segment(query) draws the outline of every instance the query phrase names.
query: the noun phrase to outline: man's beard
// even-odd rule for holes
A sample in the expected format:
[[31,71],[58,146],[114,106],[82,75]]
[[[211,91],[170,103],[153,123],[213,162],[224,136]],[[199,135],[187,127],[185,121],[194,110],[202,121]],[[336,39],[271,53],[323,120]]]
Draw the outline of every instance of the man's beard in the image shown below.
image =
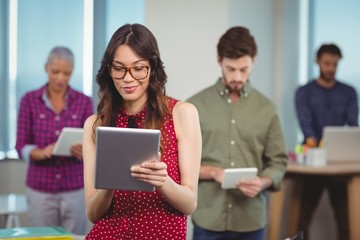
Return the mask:
[[228,81],[224,76],[223,79],[226,87],[229,91],[230,93],[233,92],[238,92],[244,87],[246,83],[235,81]]
[[243,83],[235,82],[231,82],[226,84],[227,89],[231,92],[239,92],[244,86],[244,84]]
[[335,72],[331,73],[332,74],[327,74],[322,71],[320,71],[320,78],[326,81],[327,82],[332,82],[335,78]]

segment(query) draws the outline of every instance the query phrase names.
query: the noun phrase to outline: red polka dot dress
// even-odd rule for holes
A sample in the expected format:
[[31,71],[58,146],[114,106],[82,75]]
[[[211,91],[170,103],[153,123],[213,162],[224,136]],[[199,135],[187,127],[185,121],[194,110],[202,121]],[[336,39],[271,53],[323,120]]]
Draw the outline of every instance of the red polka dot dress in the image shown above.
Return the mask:
[[[87,240],[98,239],[136,240],[137,239],[167,239],[169,240],[186,239],[186,230],[187,216],[178,211],[171,206],[161,194],[156,191],[152,192],[130,191],[116,190],[112,202],[110,209],[106,215],[95,223],[92,229],[86,238]],[[167,164],[167,168],[168,174],[176,183],[180,182],[177,141],[172,116],[168,116],[165,120],[164,126],[161,130],[161,141],[163,148],[163,152],[160,159]],[[117,126],[126,128],[129,116],[124,111],[120,110],[117,119]],[[136,114],[136,122],[139,127],[144,127],[146,108]],[[169,108],[171,113],[177,101],[169,97]]]

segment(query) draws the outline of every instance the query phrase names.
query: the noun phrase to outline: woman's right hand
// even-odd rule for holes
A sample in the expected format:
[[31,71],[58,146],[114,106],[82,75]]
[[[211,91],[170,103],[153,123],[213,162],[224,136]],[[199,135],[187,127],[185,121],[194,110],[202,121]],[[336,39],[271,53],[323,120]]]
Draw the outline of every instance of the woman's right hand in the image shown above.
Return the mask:
[[30,159],[33,161],[42,161],[51,158],[52,156],[53,149],[55,144],[50,144],[43,148],[38,148],[31,151],[30,155]]
[[52,155],[53,149],[55,144],[50,144],[48,145],[44,148],[42,150],[42,160],[48,159],[52,157]]

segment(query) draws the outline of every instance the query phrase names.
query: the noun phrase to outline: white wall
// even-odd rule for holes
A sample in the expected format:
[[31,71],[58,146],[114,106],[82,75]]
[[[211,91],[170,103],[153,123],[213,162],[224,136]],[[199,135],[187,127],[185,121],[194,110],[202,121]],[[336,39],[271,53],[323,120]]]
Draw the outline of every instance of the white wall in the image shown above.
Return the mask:
[[145,24],[154,34],[158,41],[161,57],[165,65],[165,69],[168,75],[167,94],[182,100],[184,100],[205,87],[214,83],[220,75],[220,71],[217,64],[216,56],[216,47],[218,39],[228,26],[227,15],[228,5],[227,1],[209,0],[199,0],[195,1],[187,0],[178,1],[174,0],[159,0],[155,1],[149,0],[145,2]]
[[276,88],[274,74],[275,66],[274,29],[274,8],[275,6],[274,1],[252,0],[244,0],[240,1],[234,0],[230,0],[230,5],[228,11],[229,25],[231,26],[240,25],[249,28],[257,43],[258,49],[258,54],[255,60],[255,65],[250,80],[255,87],[271,99],[274,100]]
[[168,95],[184,100],[207,86],[214,84],[217,79],[221,74],[216,58],[216,46],[221,35],[229,28],[236,25],[241,25],[249,28],[256,39],[258,47],[258,53],[252,75],[250,79],[252,84],[277,104],[284,127],[287,149],[292,150],[297,142],[297,124],[293,108],[293,95],[298,82],[298,66],[297,55],[299,50],[297,37],[298,25],[298,2],[277,0],[266,1],[258,0],[225,0],[221,1],[215,0],[199,0],[195,1],[187,0],[180,1],[172,0],[146,0],[145,5],[145,18],[144,23],[154,34],[158,40],[161,56],[164,62],[168,76],[167,91]]

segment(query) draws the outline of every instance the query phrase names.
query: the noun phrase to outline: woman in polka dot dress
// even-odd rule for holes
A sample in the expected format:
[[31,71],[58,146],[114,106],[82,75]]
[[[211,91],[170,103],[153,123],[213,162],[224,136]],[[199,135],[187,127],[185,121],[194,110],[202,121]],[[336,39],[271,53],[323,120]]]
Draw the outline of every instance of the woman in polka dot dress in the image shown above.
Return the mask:
[[[85,239],[167,239],[171,240],[180,239],[186,240],[186,230],[187,216],[195,210],[197,203],[197,187],[200,167],[201,147],[201,135],[197,110],[193,105],[173,99],[165,95],[165,85],[167,78],[159,53],[156,39],[153,35],[145,26],[138,24],[126,24],[118,29],[112,37],[107,47],[96,79],[99,86],[99,93],[100,99],[96,114],[87,119],[84,128],[84,175],[87,218],[95,224]],[[95,128],[100,125],[106,126],[148,128],[161,130],[161,153],[153,159],[144,159],[143,163],[134,166],[129,170],[134,178],[150,183],[155,187],[155,192],[149,192],[100,189],[94,189],[95,149]],[[113,158],[121,159],[121,154]]]

